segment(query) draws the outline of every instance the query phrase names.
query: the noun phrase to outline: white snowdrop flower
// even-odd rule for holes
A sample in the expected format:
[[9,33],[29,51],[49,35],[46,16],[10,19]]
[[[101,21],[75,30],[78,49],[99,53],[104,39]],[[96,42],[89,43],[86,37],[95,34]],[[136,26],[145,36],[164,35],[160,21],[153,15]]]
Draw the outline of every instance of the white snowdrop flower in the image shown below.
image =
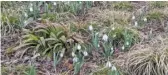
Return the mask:
[[138,22],[136,20],[134,24],[137,28],[138,25]]
[[61,52],[60,55],[60,57],[63,57],[63,52]]
[[107,67],[111,67],[112,65],[110,61],[107,61],[106,66]]
[[56,6],[57,5],[56,2],[52,3]]
[[79,3],[81,4],[83,2],[80,1]]
[[83,52],[84,56],[88,56],[88,55],[87,51],[85,51]]
[[98,32],[95,34],[98,35],[100,33]]
[[93,29],[92,25],[90,25],[89,28],[90,31],[94,30]]
[[132,17],[132,20],[136,19],[135,18],[134,14]]
[[100,47],[99,43],[98,46],[99,47]]
[[147,18],[145,16],[144,21],[145,22],[147,22]]
[[73,62],[77,62],[78,60],[77,56],[76,58],[75,56],[73,59]]
[[33,10],[33,8],[31,6],[30,9],[31,13]]
[[82,49],[81,48],[80,44],[78,44],[77,47],[78,50]]
[[122,50],[126,49],[124,48],[126,47],[122,46]]
[[126,45],[129,45],[129,42],[127,40]]
[[24,16],[27,17],[28,17],[27,13],[25,11]]
[[112,30],[115,30],[115,27],[112,27]]
[[113,37],[116,37],[116,34],[114,34]]
[[113,51],[113,47],[111,47],[111,51]]
[[108,36],[105,34],[104,34],[102,39],[105,41],[109,40],[108,39]]
[[113,65],[111,69],[112,71],[116,71],[117,70],[115,66]]
[[75,57],[75,53],[73,52],[70,54],[74,57]]

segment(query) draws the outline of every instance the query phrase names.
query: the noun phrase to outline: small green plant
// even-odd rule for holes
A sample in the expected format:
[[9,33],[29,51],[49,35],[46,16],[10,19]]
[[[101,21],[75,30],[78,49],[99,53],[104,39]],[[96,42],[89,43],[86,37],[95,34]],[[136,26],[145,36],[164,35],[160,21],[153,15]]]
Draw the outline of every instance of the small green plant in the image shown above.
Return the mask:
[[82,49],[80,45],[81,44],[76,44],[73,49],[74,54],[72,55],[73,57],[73,62],[74,70],[74,74],[72,75],[78,75],[79,72],[80,74],[80,70],[82,66],[84,63],[84,56],[87,56],[88,55],[87,51],[83,51],[80,49]]
[[53,64],[55,71],[56,74],[57,72],[56,67],[57,65],[61,60],[64,54],[65,50],[60,51],[62,52],[56,52],[58,53],[54,52],[53,57],[53,62],[54,60]]
[[125,10],[132,11],[133,7],[130,2],[117,2],[113,4],[114,9],[121,10]]
[[27,72],[24,73],[27,75],[37,75],[35,67],[33,65],[31,66],[30,67]]
[[33,31],[28,32],[24,35],[23,36],[23,44],[13,49],[17,50],[19,48],[25,48],[25,52],[29,49],[34,49],[36,53],[37,52],[38,52],[45,56],[53,57],[51,56],[53,56],[53,52],[57,52],[65,50],[69,47],[66,46],[68,46],[66,41],[68,38],[66,33],[63,28],[63,27],[48,26],[47,28],[38,28]]
[[128,50],[131,46],[137,42],[138,42],[139,38],[138,36],[138,32],[136,30],[128,28],[118,26],[117,28],[113,26],[112,28],[111,26],[109,33],[108,32],[109,39],[112,43],[113,48],[115,49],[116,48],[122,50]]
[[91,33],[91,38],[92,36],[91,40],[93,45],[96,50],[98,50],[99,40],[99,35],[98,37],[99,33],[97,32],[95,32],[91,24],[89,27],[89,29]]

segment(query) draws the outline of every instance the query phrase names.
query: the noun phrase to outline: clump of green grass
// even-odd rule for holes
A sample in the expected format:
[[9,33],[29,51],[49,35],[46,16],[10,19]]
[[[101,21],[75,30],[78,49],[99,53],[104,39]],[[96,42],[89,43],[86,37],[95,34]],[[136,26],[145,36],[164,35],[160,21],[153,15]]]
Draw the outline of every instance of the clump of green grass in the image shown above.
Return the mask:
[[133,7],[130,2],[117,2],[113,4],[114,9],[119,10],[125,10],[132,11],[133,9]]
[[147,19],[150,20],[161,20],[165,18],[165,14],[162,14],[164,13],[157,11],[159,12],[155,11],[152,11],[154,12],[150,12],[147,16]]
[[154,2],[151,2],[151,7],[154,8],[164,8],[168,6],[168,3],[164,1],[158,1]]
[[16,74],[19,75],[24,75],[24,71],[28,69],[29,67],[29,66],[22,64],[18,65],[14,65],[10,67],[11,66],[3,66],[1,67],[1,71],[2,75]]
[[108,31],[109,38],[112,43],[112,46],[113,44],[114,48],[117,48],[121,50],[127,50],[133,45],[139,41],[138,31],[134,29],[128,28],[124,26],[118,26],[118,27],[114,25],[113,27],[112,25],[109,29],[109,33]]

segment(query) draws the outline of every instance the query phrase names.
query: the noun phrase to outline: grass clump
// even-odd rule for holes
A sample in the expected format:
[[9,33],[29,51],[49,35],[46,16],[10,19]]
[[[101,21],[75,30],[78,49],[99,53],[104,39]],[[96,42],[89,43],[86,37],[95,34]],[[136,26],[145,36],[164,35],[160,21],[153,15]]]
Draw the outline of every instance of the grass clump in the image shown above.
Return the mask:
[[154,12],[150,12],[147,16],[147,19],[150,20],[161,20],[165,18],[165,14],[161,13],[162,12],[152,11]]
[[116,48],[120,50],[127,50],[133,45],[138,42],[139,38],[138,33],[138,31],[134,29],[123,27],[125,26],[121,26],[115,27],[117,26],[112,26],[108,29],[110,29],[108,33],[110,40],[111,41],[113,46],[115,47],[113,48]]
[[139,49],[139,50],[134,51],[130,53],[129,52],[128,59],[126,59],[126,70],[127,70],[129,75],[167,75],[168,73],[168,54],[167,39],[163,39],[165,40],[160,40],[156,43],[155,44],[156,40],[152,43],[150,44],[154,45],[152,47],[140,48]]
[[114,9],[119,10],[123,10],[132,11],[133,9],[133,7],[130,2],[117,2],[113,4]]
[[158,1],[154,2],[151,2],[151,7],[154,8],[164,8],[168,6],[168,3],[164,1]]

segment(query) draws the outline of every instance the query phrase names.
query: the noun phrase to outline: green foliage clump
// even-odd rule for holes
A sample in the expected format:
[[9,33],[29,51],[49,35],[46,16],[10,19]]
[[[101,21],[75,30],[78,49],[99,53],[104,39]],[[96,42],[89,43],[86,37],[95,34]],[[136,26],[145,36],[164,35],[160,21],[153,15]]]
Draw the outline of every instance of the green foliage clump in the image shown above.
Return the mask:
[[[119,26],[117,27],[113,27],[109,28],[109,30],[108,34],[109,38],[112,43],[112,46],[115,48],[117,48],[121,50],[126,50],[131,47],[131,46],[137,42],[138,42],[139,39],[137,30],[132,29],[124,27]],[[122,46],[123,48],[124,49],[121,48]]]
[[66,41],[68,38],[67,34],[66,33],[63,28],[64,27],[47,26],[49,27],[43,28],[38,28],[33,30],[35,31],[31,31],[27,33],[23,36],[23,44],[15,48],[16,49],[26,47],[25,50],[32,49],[34,49],[36,53],[37,52],[38,52],[42,54],[43,55],[47,56],[52,57],[54,52],[56,52],[56,53],[60,51],[65,50],[69,47],[66,46],[68,46]]
[[147,19],[150,20],[161,20],[165,18],[165,15],[164,14],[160,12],[154,11],[155,12],[151,12],[147,15]]
[[133,9],[133,7],[130,2],[117,2],[113,4],[114,9],[121,10],[125,10],[132,11]]

